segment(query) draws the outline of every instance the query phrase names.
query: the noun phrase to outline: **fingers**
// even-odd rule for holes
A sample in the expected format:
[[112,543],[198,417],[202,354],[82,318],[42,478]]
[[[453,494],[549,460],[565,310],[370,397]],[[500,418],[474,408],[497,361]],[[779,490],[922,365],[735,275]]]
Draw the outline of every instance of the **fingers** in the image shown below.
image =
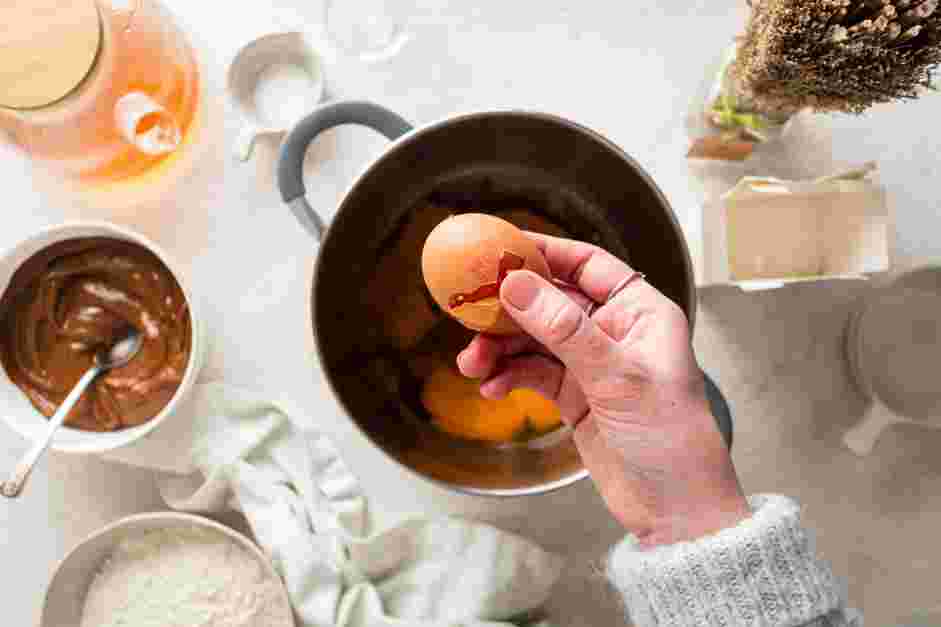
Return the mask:
[[572,300],[581,308],[586,312],[596,302],[575,286],[556,280],[552,281],[556,287]]
[[470,378],[481,379],[489,377],[496,367],[499,361],[505,357],[524,352],[534,352],[539,348],[537,342],[527,335],[521,335],[505,337],[482,334],[478,334],[462,352],[457,356],[457,364],[460,371],[463,375]]
[[592,244],[532,233],[526,233],[534,240],[545,257],[553,276],[578,287],[594,301],[598,303],[606,303],[611,292],[618,284],[634,272],[628,265],[610,253]]
[[498,399],[503,398],[513,390],[523,388],[534,390],[547,399],[555,401],[563,421],[567,424],[574,427],[588,412],[587,400],[580,386],[565,367],[555,360],[543,355],[524,355],[509,360],[503,369],[492,378],[481,385],[481,393],[485,398]]
[[575,285],[583,292],[601,305],[592,316],[593,322],[616,342],[629,341],[645,327],[672,327],[675,319],[684,317],[676,304],[639,276],[625,263],[613,255],[596,246],[586,243],[527,232],[543,253],[554,276]]
[[514,358],[506,363],[505,367],[492,378],[482,383],[480,390],[484,398],[499,399],[504,397],[514,389],[523,388],[534,390],[546,398],[552,400],[556,399],[561,388],[565,370],[563,366],[550,358],[543,355],[525,355]]
[[[597,246],[583,242],[547,236],[527,231],[527,235],[533,239],[545,257],[553,276],[577,287],[594,301],[598,303],[606,303],[614,290],[622,282],[636,273],[619,258]],[[648,285],[651,296],[658,292]]]
[[608,365],[615,359],[616,343],[596,325],[577,304],[555,286],[531,271],[517,271],[510,274],[502,284],[500,295],[503,304],[507,311],[526,332],[575,372],[577,378],[593,376],[597,370]]
[[[534,339],[525,334],[514,336],[498,336],[479,334],[470,343],[465,350],[458,355],[457,362],[460,371],[465,377],[480,379],[489,377],[494,371],[501,359],[521,353],[540,352],[546,352]],[[593,302],[588,297],[572,286],[558,284],[557,287],[583,309],[587,311]]]

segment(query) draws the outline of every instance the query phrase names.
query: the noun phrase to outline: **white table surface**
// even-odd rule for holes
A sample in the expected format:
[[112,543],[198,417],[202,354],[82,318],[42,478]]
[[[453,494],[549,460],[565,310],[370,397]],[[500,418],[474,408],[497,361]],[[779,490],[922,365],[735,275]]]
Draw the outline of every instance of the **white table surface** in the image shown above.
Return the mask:
[[[300,28],[318,22],[317,2],[248,0],[217,10],[217,2],[168,2],[204,46],[203,55],[216,98],[214,148],[176,201],[155,210],[134,213],[69,206],[34,191],[27,163],[5,155],[0,161],[4,193],[0,248],[5,248],[43,226],[69,218],[110,219],[130,226],[157,240],[186,267],[205,298],[214,347],[202,379],[261,386],[289,395],[333,434],[370,495],[380,523],[423,512],[473,515],[523,533],[572,557],[573,567],[552,605],[560,625],[618,624],[619,609],[589,565],[621,534],[588,482],[544,497],[512,501],[458,497],[412,479],[370,447],[341,414],[306,352],[310,335],[305,299],[316,245],[281,204],[273,188],[269,146],[252,165],[235,164],[229,153],[240,122],[220,91],[225,66],[240,43],[278,26]],[[937,586],[941,555],[919,543],[932,539],[941,519],[941,465],[937,461],[941,436],[905,427],[887,435],[871,459],[856,459],[839,447],[839,434],[863,412],[841,365],[838,336],[857,285],[815,285],[750,296],[724,289],[703,298],[696,343],[700,358],[725,389],[737,417],[736,462],[749,491],[784,491],[810,504],[809,517],[821,530],[821,544],[841,575],[849,577],[851,598],[877,624],[941,603]],[[731,0],[605,2],[415,0],[409,27],[415,39],[392,61],[368,66],[339,58],[328,66],[329,98],[372,98],[419,124],[466,110],[496,107],[532,108],[565,115],[597,129],[628,150],[653,174],[676,208],[696,258],[699,254],[699,215],[682,156],[686,145],[681,118],[703,68],[738,30],[743,9]],[[0,567],[4,584],[4,625],[30,625],[36,622],[49,572],[65,551],[85,535],[119,516],[162,507],[149,474],[91,459],[53,454],[40,466],[19,503],[0,502]],[[864,117],[831,119],[835,164],[878,160],[897,215],[895,259],[901,267],[941,258],[941,216],[937,203],[941,156],[936,128],[938,96],[910,104],[882,108]],[[364,129],[345,128],[330,132],[311,152],[307,182],[311,203],[329,216],[349,182],[385,142]],[[26,444],[0,424],[0,468],[9,469]]]

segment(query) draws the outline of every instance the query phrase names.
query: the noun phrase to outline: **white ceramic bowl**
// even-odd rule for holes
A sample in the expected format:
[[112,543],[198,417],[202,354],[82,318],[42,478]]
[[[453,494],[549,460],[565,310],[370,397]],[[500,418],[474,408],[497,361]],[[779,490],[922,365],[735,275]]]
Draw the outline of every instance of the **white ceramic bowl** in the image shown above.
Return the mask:
[[[120,520],[91,535],[70,551],[56,568],[46,590],[40,627],[79,627],[87,591],[97,572],[119,543],[126,537],[160,529],[197,526],[218,531],[232,540],[258,559],[267,573],[277,581],[281,580],[268,559],[254,543],[244,536],[225,526],[205,518],[193,515],[169,512],[159,512],[131,516]],[[290,602],[285,588],[281,584],[284,605],[290,609]],[[293,627],[293,618],[283,627]]]
[[[135,243],[151,251],[166,265],[181,287],[189,307],[192,331],[191,355],[182,382],[171,400],[158,415],[144,424],[118,431],[98,433],[62,427],[52,439],[51,448],[61,452],[89,454],[102,453],[126,446],[145,437],[159,427],[189,395],[205,360],[207,340],[198,300],[184,274],[176,263],[157,245],[143,236],[123,227],[104,222],[71,222],[47,228],[22,241],[0,256],[0,294],[4,293],[13,275],[22,264],[38,252],[57,242],[83,237],[108,237]],[[42,435],[48,420],[33,407],[23,392],[12,383],[4,370],[0,366],[0,414],[10,427],[28,440],[34,441]]]

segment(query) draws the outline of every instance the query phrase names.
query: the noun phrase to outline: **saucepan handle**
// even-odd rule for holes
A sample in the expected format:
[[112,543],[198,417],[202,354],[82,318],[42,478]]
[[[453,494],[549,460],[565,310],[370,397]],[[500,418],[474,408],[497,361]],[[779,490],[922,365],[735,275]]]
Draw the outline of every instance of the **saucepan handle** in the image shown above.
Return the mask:
[[322,239],[326,229],[325,222],[306,200],[303,178],[303,162],[308,147],[322,132],[341,125],[356,124],[372,128],[391,140],[395,139],[411,131],[413,127],[400,116],[378,105],[368,102],[347,101],[324,105],[303,119],[290,131],[281,148],[277,169],[278,185],[282,199],[291,209],[300,222],[318,241]]

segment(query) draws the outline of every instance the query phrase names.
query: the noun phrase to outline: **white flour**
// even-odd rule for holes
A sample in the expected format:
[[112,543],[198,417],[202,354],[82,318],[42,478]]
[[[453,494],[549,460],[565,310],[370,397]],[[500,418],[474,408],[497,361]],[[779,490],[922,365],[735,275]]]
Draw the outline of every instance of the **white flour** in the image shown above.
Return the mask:
[[152,531],[129,538],[120,543],[91,584],[84,605],[81,627],[290,627],[292,618],[280,582],[269,575],[257,558],[220,532],[195,526]]

